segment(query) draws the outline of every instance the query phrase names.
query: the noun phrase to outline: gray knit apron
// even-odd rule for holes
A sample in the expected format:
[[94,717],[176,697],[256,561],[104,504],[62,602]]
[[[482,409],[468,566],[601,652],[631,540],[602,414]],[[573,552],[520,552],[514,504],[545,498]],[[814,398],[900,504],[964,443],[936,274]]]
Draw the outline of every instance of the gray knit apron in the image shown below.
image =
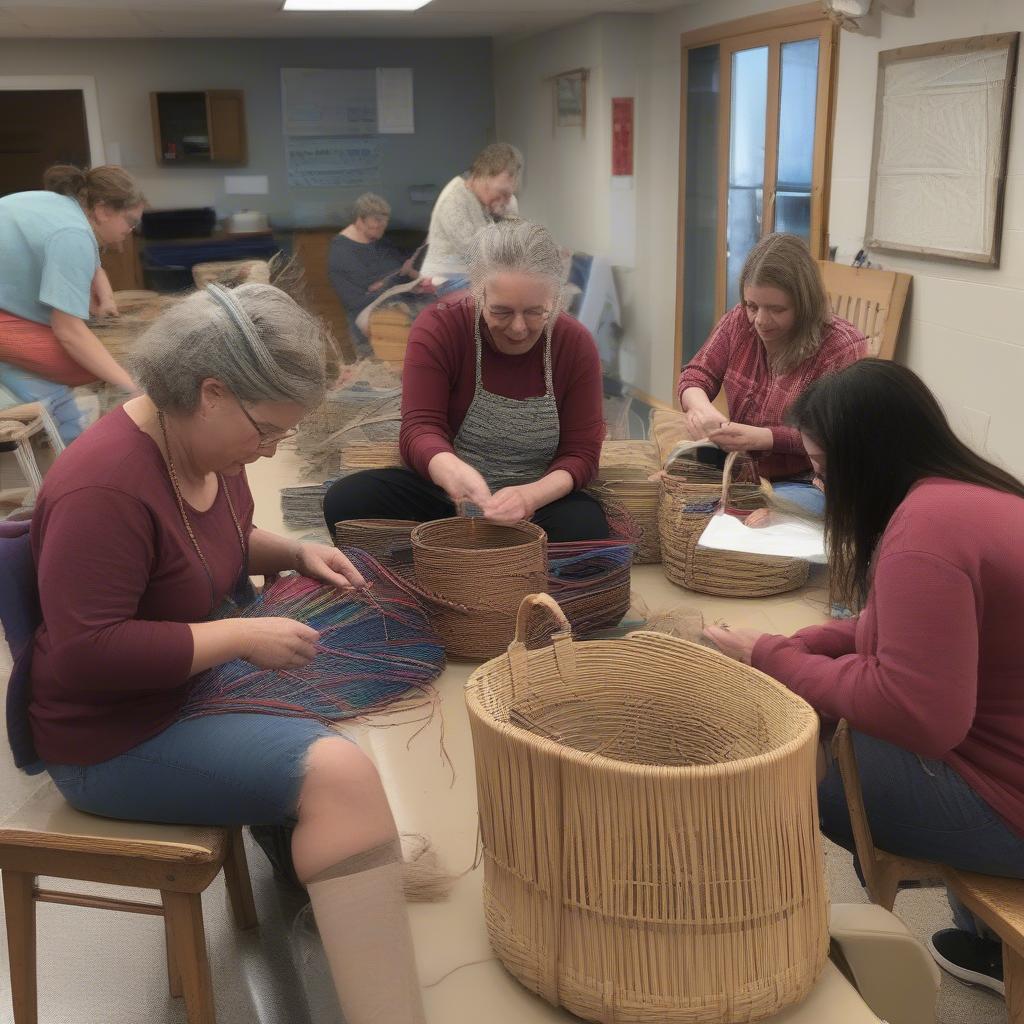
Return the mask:
[[454,441],[454,448],[458,457],[481,473],[493,492],[502,487],[531,483],[544,476],[556,455],[560,439],[560,421],[553,388],[551,357],[551,341],[546,330],[544,337],[544,365],[545,395],[523,399],[508,398],[486,391],[482,382],[483,343],[478,315],[474,325],[476,360],[474,397]]

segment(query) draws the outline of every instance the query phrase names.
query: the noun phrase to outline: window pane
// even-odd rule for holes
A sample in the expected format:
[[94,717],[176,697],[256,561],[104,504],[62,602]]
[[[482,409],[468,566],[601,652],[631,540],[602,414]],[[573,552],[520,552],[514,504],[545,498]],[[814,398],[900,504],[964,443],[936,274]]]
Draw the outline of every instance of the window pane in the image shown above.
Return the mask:
[[745,258],[761,234],[764,177],[768,52],[767,46],[735,52],[733,56],[728,194],[727,245],[727,287],[726,303],[729,308],[738,301],[738,279]]
[[781,50],[780,112],[775,215],[775,230],[797,234],[809,241],[810,221],[810,201],[812,181],[819,50],[819,40],[815,38],[782,44]]
[[687,59],[686,133],[685,147],[686,171],[683,314],[682,323],[684,362],[693,357],[709,335],[715,323],[715,289],[718,199],[717,166],[719,119],[719,45],[689,49]]

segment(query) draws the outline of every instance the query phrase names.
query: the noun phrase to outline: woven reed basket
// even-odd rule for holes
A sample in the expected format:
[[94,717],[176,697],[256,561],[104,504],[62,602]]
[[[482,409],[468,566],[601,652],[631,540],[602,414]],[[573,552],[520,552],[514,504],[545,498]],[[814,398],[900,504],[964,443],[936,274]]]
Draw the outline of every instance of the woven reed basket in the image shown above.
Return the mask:
[[513,637],[518,606],[526,595],[547,589],[547,536],[539,526],[526,522],[504,527],[479,518],[456,517],[419,524],[411,534],[416,579],[435,604],[430,616],[449,656],[483,660],[503,651]]
[[[805,585],[810,564],[801,559],[767,556],[699,548],[697,543],[718,508],[731,506],[746,509],[764,507],[766,502],[758,484],[734,484],[732,477],[738,453],[733,452],[728,457],[721,475],[705,466],[683,470],[684,476],[673,475],[679,466],[671,466],[662,483],[659,517],[663,567],[666,577],[673,582],[696,592],[727,597],[765,597],[790,591]],[[708,504],[716,502],[716,506],[708,511]]]
[[658,481],[649,479],[661,469],[656,446],[652,442],[641,440],[604,441],[597,480],[588,490],[613,516],[620,512],[627,516],[630,532],[636,534],[634,560],[636,564],[660,563],[662,557],[659,527],[659,507],[660,487]]
[[524,986],[585,1019],[618,1024],[736,1024],[760,1020],[805,997],[825,963],[828,947],[828,907],[816,799],[817,716],[806,703],[769,677],[709,650],[663,634],[635,633],[623,639],[575,642],[566,634],[564,616],[550,646],[529,652],[523,644],[531,608],[539,603],[560,614],[548,595],[533,595],[523,603],[509,652],[479,667],[468,680],[466,697],[473,736],[485,871],[485,915],[492,947],[508,969]]

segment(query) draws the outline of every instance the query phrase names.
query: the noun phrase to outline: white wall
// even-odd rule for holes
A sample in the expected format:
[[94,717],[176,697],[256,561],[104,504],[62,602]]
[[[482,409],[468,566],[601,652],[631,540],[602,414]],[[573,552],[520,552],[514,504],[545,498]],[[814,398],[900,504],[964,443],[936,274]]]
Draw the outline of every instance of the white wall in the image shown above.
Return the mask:
[[[103,141],[119,145],[123,164],[136,176],[153,207],[214,205],[221,216],[242,208],[264,210],[279,224],[333,223],[344,218],[351,202],[362,189],[290,189],[287,184],[281,116],[280,68],[285,67],[413,67],[416,134],[381,136],[382,168],[380,191],[393,203],[395,225],[427,227],[432,204],[412,204],[407,191],[410,184],[443,184],[468,166],[474,154],[494,137],[492,47],[489,39],[428,40],[408,39],[357,39],[23,40],[0,40],[0,76],[89,75],[95,77]],[[158,168],[154,151],[149,101],[149,91],[240,87],[245,93],[250,163],[244,168]],[[226,196],[223,178],[230,173],[268,175],[270,191],[268,196]]]
[[[550,216],[552,226],[569,244],[596,247],[607,235],[610,105],[604,102],[629,74],[635,77],[637,101],[637,255],[635,268],[616,274],[627,300],[627,346],[623,356],[624,377],[641,390],[670,402],[676,373],[674,350],[679,141],[680,33],[781,7],[779,0],[704,0],[658,16],[598,18],[499,51],[496,87],[498,133],[515,142],[524,122],[508,96],[517,87],[529,87],[540,54],[549,73],[593,59],[592,73],[598,81],[616,83],[591,110],[586,149],[571,154],[564,139],[551,137],[550,116],[531,127],[525,143],[528,162],[546,168],[542,181],[530,177],[523,209],[531,216]],[[1024,77],[1019,74],[1010,148],[1001,267],[995,270],[874,253],[874,262],[915,275],[900,359],[920,373],[939,396],[957,429],[1016,473],[1024,474],[1024,407],[1017,390],[1024,377],[1024,330],[1019,325],[1024,296]],[[841,33],[830,216],[831,240],[845,262],[862,246],[872,142],[878,50],[961,37],[1021,29],[1021,0],[919,0],[914,18],[881,15],[879,36]]]

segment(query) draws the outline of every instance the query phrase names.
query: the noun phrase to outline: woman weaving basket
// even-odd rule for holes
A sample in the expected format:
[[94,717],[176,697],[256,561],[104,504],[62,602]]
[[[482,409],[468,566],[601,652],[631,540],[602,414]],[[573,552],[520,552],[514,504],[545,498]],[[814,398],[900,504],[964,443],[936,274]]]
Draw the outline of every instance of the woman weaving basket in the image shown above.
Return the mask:
[[[834,598],[864,606],[859,618],[805,629],[790,638],[713,627],[706,632],[723,651],[779,679],[828,719],[847,718],[852,730],[868,816],[876,845],[892,854],[942,863],[967,871],[1024,879],[1024,654],[1019,635],[1024,606],[1024,483],[974,453],[954,435],[933,395],[911,370],[872,358],[816,383],[797,402],[791,414],[817,472],[826,480],[825,527],[829,542]],[[1002,991],[1001,944],[981,932],[965,906],[953,905],[956,928],[937,932],[930,944],[939,964],[963,980]],[[837,765],[833,765],[818,791],[823,829],[833,840],[852,850],[855,844]]]
[[32,659],[31,729],[36,751],[67,801],[80,810],[112,818],[197,824],[295,826],[290,850],[297,875],[306,885],[347,1022],[424,1021],[402,893],[400,843],[383,788],[371,761],[354,745],[311,718],[231,713],[192,718],[181,715],[195,676],[212,667],[240,658],[261,669],[294,670],[311,662],[318,651],[318,632],[288,617],[212,617],[212,613],[253,575],[292,570],[344,589],[363,580],[341,552],[327,545],[299,544],[253,526],[253,501],[243,468],[270,455],[326,389],[321,327],[285,294],[270,285],[245,284],[231,293],[215,285],[176,304],[142,337],[135,370],[145,393],[98,421],[55,462],[38,497],[31,535],[42,613]]
[[587,329],[558,309],[563,262],[554,239],[545,228],[521,220],[487,226],[477,234],[469,263],[474,296],[452,305],[441,304],[420,314],[411,331],[403,372],[401,454],[407,467],[365,471],[337,480],[326,494],[324,507],[327,526],[350,519],[396,519],[426,521],[450,517],[463,502],[477,505],[487,519],[503,525],[530,519],[545,530],[552,542],[605,539],[610,531],[599,502],[583,491],[596,474],[604,432],[601,367],[596,346]]
[[[814,482],[798,430],[783,424],[787,408],[812,382],[865,356],[868,342],[855,326],[831,313],[821,274],[806,245],[798,236],[778,233],[766,235],[750,251],[738,280],[742,301],[722,318],[709,338],[682,373],[676,390],[693,439],[708,438],[724,451],[751,452],[761,477],[771,480],[777,495],[820,517],[824,511],[824,496]],[[729,416],[724,416],[711,404],[723,387],[728,400]]]

